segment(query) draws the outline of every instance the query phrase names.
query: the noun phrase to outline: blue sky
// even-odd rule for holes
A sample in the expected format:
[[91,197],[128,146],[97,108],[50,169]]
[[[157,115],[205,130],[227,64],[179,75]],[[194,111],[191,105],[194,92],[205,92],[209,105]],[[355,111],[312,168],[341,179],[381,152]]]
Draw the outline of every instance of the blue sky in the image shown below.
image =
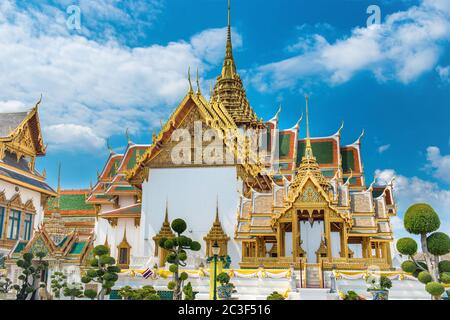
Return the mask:
[[[363,143],[363,159],[368,182],[376,175],[384,179],[397,175],[397,194],[401,213],[411,202],[424,201],[432,203],[445,221],[444,230],[450,232],[450,28],[450,3],[444,0],[390,1],[325,0],[313,1],[279,0],[275,1],[233,0],[232,19],[236,62],[246,87],[249,99],[258,116],[267,119],[272,117],[280,103],[284,106],[280,119],[282,127],[292,127],[304,108],[304,93],[311,94],[312,135],[325,136],[335,133],[344,120],[343,142],[351,144],[365,128],[366,134]],[[23,1],[3,0],[0,7],[0,110],[17,110],[30,107],[43,92],[44,98],[40,113],[46,141],[49,145],[47,157],[38,161],[38,168],[46,169],[50,183],[56,185],[57,162],[63,162],[63,188],[85,188],[101,169],[108,155],[106,139],[119,152],[126,142],[125,129],[129,128],[135,143],[150,143],[152,129],[159,128],[160,121],[166,119],[182,99],[187,89],[186,74],[188,66],[199,69],[203,92],[207,92],[219,72],[225,44],[226,0],[99,0]],[[71,5],[78,5],[81,15],[81,30],[68,30],[66,9]],[[381,25],[367,27],[367,7],[374,4],[381,8]],[[400,219],[392,221],[398,228]]]

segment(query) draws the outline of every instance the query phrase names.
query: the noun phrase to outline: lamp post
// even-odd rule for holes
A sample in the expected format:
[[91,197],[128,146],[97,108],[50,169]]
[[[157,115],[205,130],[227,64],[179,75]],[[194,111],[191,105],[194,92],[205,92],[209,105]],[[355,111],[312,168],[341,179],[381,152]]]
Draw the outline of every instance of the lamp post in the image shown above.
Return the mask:
[[213,300],[217,300],[217,264],[218,256],[220,252],[220,248],[217,241],[215,241],[212,247],[212,251],[214,260],[214,280],[213,289],[214,291],[213,296]]

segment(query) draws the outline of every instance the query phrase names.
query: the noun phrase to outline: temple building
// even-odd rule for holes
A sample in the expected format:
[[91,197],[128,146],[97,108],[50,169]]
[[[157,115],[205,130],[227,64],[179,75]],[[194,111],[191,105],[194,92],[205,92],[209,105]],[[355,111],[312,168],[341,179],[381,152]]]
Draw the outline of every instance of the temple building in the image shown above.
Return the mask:
[[45,170],[42,174],[35,168],[36,158],[46,155],[46,148],[44,144],[39,119],[38,110],[41,100],[30,110],[25,112],[5,113],[0,113],[0,253],[7,254],[16,245],[19,240],[28,241],[33,237],[34,233],[41,225],[44,219],[44,212],[48,198],[56,196],[56,192],[47,184]]
[[86,196],[89,192],[88,188],[80,190],[61,190],[59,196],[59,202],[57,206],[56,198],[49,199],[48,205],[45,211],[45,215],[44,222],[50,221],[54,213],[59,213],[66,228],[76,231],[81,235],[88,236],[94,234],[95,223],[96,219],[96,213],[94,205],[86,203]]
[[[156,264],[163,266],[166,253],[157,246],[160,237],[173,237],[170,227],[170,219],[181,218],[187,222],[189,236],[203,245],[202,251],[192,255],[188,265],[195,268],[205,263],[205,258],[211,255],[211,246],[217,240],[223,256],[230,256],[232,268],[289,268],[317,270],[345,269],[362,270],[373,264],[385,270],[392,267],[390,246],[393,239],[390,218],[397,213],[391,182],[381,185],[366,182],[361,149],[363,134],[350,146],[341,143],[342,125],[336,133],[326,137],[314,137],[310,135],[310,126],[308,97],[306,101],[306,137],[300,137],[299,132],[303,117],[289,129],[278,128],[279,111],[268,122],[258,118],[248,99],[233,56],[230,11],[229,7],[227,36],[224,62],[209,99],[202,94],[198,78],[195,91],[189,76],[187,93],[158,133],[154,134],[151,144],[138,146],[129,142],[124,155],[111,152],[107,162],[87,198],[87,203],[94,205],[98,214],[95,229],[95,243],[108,245],[122,267],[146,267]],[[254,152],[247,130],[254,130],[259,137],[264,136],[266,141]],[[232,161],[207,161],[207,154],[231,155]],[[178,156],[188,161],[173,161]],[[233,139],[227,139],[230,132]]]
[[95,245],[103,244],[109,247],[113,256],[117,258],[118,264],[123,268],[128,268],[132,263],[132,257],[137,257],[133,262],[141,265],[146,262],[138,260],[141,244],[139,240],[140,236],[141,210],[141,193],[138,187],[131,185],[126,179],[126,172],[135,166],[138,161],[150,145],[138,145],[133,143],[129,138],[127,133],[128,143],[124,154],[117,154],[111,150],[109,157],[101,173],[98,174],[98,181],[91,188],[86,197],[86,203],[93,206],[96,212],[95,235]]
[[[18,240],[9,253],[6,262],[9,274],[14,283],[18,283],[21,270],[16,264],[17,260],[22,258],[23,254],[28,253],[33,253],[36,257],[36,253],[41,252],[45,253],[44,260],[48,262],[48,269],[41,280],[49,279],[54,272],[63,272],[67,277],[69,282],[73,282],[80,281],[82,272],[88,265],[91,258],[94,236],[93,232],[87,234],[85,228],[77,228],[77,225],[69,227],[63,217],[60,208],[64,206],[65,210],[77,207],[76,202],[69,202],[62,194],[60,183],[60,173],[59,171],[57,197],[52,199],[51,215],[46,217],[43,224],[39,226],[30,240]],[[48,284],[50,288],[50,280]]]

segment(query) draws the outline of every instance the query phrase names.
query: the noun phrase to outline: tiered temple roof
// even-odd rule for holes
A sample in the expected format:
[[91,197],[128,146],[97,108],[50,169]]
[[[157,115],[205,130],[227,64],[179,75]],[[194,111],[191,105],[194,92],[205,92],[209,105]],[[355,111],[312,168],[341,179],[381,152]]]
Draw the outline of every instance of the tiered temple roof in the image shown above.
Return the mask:
[[90,189],[86,198],[86,203],[94,205],[112,205],[117,209],[106,213],[109,215],[118,217],[122,215],[127,218],[131,214],[137,218],[137,211],[140,215],[140,203],[126,208],[119,208],[118,203],[118,197],[123,196],[131,196],[136,198],[136,201],[140,199],[140,190],[136,187],[131,185],[126,178],[126,174],[130,169],[134,168],[150,145],[139,145],[135,144],[128,138],[128,144],[124,154],[117,154],[110,149],[110,155],[102,171],[98,176],[98,180],[94,186]]
[[90,190],[61,190],[59,200],[59,209],[57,203],[58,199],[53,198],[49,200],[47,209],[45,211],[45,221],[51,220],[52,215],[57,212],[61,217],[66,228],[76,230],[83,235],[90,235],[94,231],[96,212],[94,206],[85,202],[86,195]]
[[32,109],[26,112],[6,113],[0,113],[0,180],[1,180],[39,192],[47,197],[56,195],[55,191],[45,182],[45,173],[39,173],[35,168],[35,163],[36,157],[45,155],[46,149],[43,142],[38,113],[38,107],[41,102],[40,99]]

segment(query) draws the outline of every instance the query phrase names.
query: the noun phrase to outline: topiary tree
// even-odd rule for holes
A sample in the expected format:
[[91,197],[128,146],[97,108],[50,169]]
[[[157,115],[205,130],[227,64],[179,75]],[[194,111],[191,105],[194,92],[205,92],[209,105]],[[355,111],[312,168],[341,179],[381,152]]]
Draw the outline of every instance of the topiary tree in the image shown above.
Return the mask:
[[72,282],[72,283],[69,284],[69,283],[66,284],[63,290],[64,296],[69,297],[72,299],[70,300],[75,300],[75,298],[81,298],[83,295],[83,287],[81,283]]
[[20,284],[13,285],[13,288],[17,291],[16,298],[18,300],[25,300],[33,294],[37,290],[36,286],[36,282],[40,279],[43,271],[47,270],[48,266],[48,262],[42,259],[47,255],[43,252],[39,252],[35,254],[38,258],[37,264],[33,264],[34,255],[31,253],[25,253],[16,263],[18,267],[22,269],[22,274],[18,277]]
[[[438,215],[431,206],[427,204],[419,203],[410,207],[405,214],[404,219],[404,227],[409,233],[420,236],[421,247],[426,263],[417,262],[414,258],[419,247],[413,238],[403,238],[397,241],[397,249],[401,254],[409,256],[410,260],[403,262],[401,266],[402,270],[406,272],[411,273],[423,283],[427,285],[426,290],[436,299],[437,286],[434,284],[427,286],[431,283],[438,283],[447,277],[441,274],[450,268],[450,262],[446,261],[439,262],[439,257],[450,253],[450,239],[447,234],[440,232],[436,232],[439,228],[441,223]],[[433,294],[429,291],[432,290]]]
[[92,289],[86,289],[83,294],[84,294],[85,297],[90,299],[93,300],[97,297],[97,291]]
[[186,222],[181,219],[175,219],[171,225],[172,230],[178,235],[174,239],[161,238],[158,245],[169,252],[166,261],[171,264],[168,270],[173,273],[173,281],[169,282],[168,286],[169,290],[174,290],[174,300],[182,300],[182,290],[183,284],[188,278],[188,274],[185,272],[179,273],[179,267],[185,267],[187,258],[187,250],[195,251],[199,251],[201,247],[200,243],[195,241],[188,237],[182,235],[187,228]]
[[66,286],[67,282],[66,283],[67,277],[64,273],[60,272],[55,272],[51,275],[51,279],[50,284],[53,295],[56,298],[60,298],[61,294],[61,290]]
[[189,281],[188,283],[185,287],[184,285],[183,291],[185,300],[191,300],[189,301],[195,300],[195,298],[196,294],[193,291],[192,285]]
[[90,262],[91,269],[88,270],[85,276],[83,276],[81,280],[85,285],[91,282],[95,282],[101,284],[101,289],[97,296],[98,300],[104,300],[105,295],[110,293],[115,284],[118,279],[118,274],[121,270],[116,264],[115,259],[109,255],[109,248],[100,244],[93,249],[93,254],[94,258]]
[[125,286],[119,290],[119,295],[126,300],[161,300],[160,296],[157,293],[153,286],[144,286],[141,288],[137,289],[133,289],[129,286]]
[[272,292],[269,296],[267,296],[266,300],[285,300],[285,297],[281,294],[276,291]]
[[442,294],[445,292],[445,288],[443,284],[436,282],[430,282],[426,284],[426,290],[429,294],[433,296],[434,299],[438,300],[440,299]]

